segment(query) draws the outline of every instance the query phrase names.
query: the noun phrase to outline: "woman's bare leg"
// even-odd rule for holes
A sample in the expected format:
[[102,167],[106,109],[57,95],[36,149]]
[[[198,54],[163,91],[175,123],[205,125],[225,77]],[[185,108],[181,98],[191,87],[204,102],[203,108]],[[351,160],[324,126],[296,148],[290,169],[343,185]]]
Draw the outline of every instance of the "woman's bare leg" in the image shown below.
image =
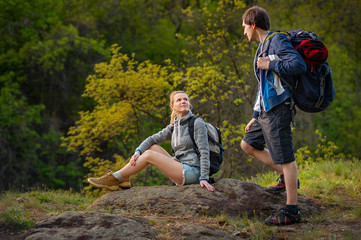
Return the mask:
[[136,164],[133,166],[129,163],[119,171],[121,175],[125,178],[136,174],[147,167],[150,164],[156,167],[163,173],[173,181],[178,184],[183,184],[183,168],[181,163],[175,160],[161,147],[157,145],[153,145],[146,151],[136,160]]

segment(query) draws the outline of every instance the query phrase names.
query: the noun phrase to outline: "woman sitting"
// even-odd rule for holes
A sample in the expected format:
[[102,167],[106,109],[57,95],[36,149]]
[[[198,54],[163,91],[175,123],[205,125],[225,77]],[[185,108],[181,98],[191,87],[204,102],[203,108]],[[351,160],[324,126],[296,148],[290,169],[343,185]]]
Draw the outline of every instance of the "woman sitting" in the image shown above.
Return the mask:
[[[208,183],[210,162],[208,138],[206,125],[202,118],[196,118],[194,125],[194,138],[199,150],[199,155],[195,152],[192,141],[189,135],[188,126],[188,121],[193,115],[190,109],[191,107],[188,95],[182,91],[175,91],[170,96],[170,107],[172,111],[170,124],[165,128],[144,140],[135,152],[126,166],[114,173],[111,172],[99,178],[89,178],[88,181],[92,186],[100,188],[106,188],[110,190],[114,190],[130,188],[130,176],[135,175],[145,168],[150,164],[156,167],[168,177],[177,185],[181,185],[199,183],[201,187],[205,187],[210,191],[215,191],[214,187]],[[164,149],[157,144],[170,140],[173,151],[174,150],[175,156],[173,157]]]

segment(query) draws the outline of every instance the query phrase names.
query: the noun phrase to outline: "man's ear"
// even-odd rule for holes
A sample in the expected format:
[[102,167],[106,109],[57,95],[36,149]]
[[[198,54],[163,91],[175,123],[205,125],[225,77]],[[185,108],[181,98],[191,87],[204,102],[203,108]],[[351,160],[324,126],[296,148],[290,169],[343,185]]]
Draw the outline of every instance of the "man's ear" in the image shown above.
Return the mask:
[[252,23],[252,28],[255,29],[257,28],[255,27],[257,27],[255,23],[253,25]]

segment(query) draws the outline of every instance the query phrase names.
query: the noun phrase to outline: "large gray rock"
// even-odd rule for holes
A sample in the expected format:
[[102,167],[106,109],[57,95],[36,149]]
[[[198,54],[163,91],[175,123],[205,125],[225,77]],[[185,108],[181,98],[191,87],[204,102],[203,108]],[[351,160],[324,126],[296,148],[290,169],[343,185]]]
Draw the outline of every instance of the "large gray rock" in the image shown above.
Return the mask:
[[[198,215],[199,220],[205,215],[211,216],[220,215],[241,216],[245,215],[252,216],[256,215],[263,218],[273,214],[280,208],[284,206],[286,201],[286,193],[276,194],[269,193],[266,188],[253,183],[230,179],[223,179],[214,184],[216,191],[212,192],[201,188],[198,184],[183,186],[169,186],[135,187],[128,190],[111,192],[104,195],[88,207],[89,212],[67,212],[55,217],[43,220],[30,229],[22,239],[30,240],[37,239],[128,239],[136,240],[141,239],[162,239],[165,235],[169,238],[182,240],[195,239],[199,240],[206,239],[225,239],[248,239],[250,237],[239,232],[232,233],[215,226],[210,226],[207,222],[197,221],[197,216],[192,218],[191,215]],[[318,211],[317,205],[311,200],[299,197],[299,206],[304,217]],[[104,209],[109,210],[112,214],[99,212]],[[162,223],[166,219],[171,221],[168,223]]]
[[[213,185],[216,189],[215,193],[210,191],[203,189],[198,184],[183,186],[163,186],[141,187],[135,187],[128,190],[111,192],[104,195],[88,207],[88,209],[96,209],[100,208],[111,209],[115,213],[127,210],[147,210],[159,214],[172,214],[185,215],[192,214],[207,215],[211,216],[219,214],[227,214],[233,216],[241,216],[243,215],[252,216],[256,215],[263,218],[271,215],[286,204],[286,193],[279,194],[269,193],[266,188],[260,186],[254,183],[231,179],[222,179]],[[312,213],[318,212],[318,208],[316,204],[309,199],[299,197],[299,206],[303,216],[308,216]]]
[[146,221],[142,219],[130,219],[106,213],[94,212],[67,212],[60,215],[42,221],[37,224],[31,229],[27,233],[24,237],[25,240],[30,240],[51,239],[62,240],[77,239],[88,240],[92,239],[97,240],[97,239],[128,240],[126,239],[132,240],[155,239],[158,234],[148,226],[145,225]]

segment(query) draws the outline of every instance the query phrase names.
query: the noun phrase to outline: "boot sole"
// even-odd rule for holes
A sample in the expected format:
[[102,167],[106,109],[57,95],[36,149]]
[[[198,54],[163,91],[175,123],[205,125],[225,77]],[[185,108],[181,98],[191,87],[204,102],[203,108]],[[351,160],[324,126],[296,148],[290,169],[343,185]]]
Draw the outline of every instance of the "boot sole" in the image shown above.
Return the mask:
[[127,189],[131,188],[130,182],[124,182],[118,185],[113,186],[103,185],[95,183],[88,179],[88,183],[95,187],[100,188],[104,188],[108,189],[112,191],[115,191],[121,189]]
[[[270,188],[266,189],[267,192],[274,193],[281,193],[286,191],[285,187],[284,189],[279,189]],[[301,188],[299,187],[299,185],[297,189]]]

